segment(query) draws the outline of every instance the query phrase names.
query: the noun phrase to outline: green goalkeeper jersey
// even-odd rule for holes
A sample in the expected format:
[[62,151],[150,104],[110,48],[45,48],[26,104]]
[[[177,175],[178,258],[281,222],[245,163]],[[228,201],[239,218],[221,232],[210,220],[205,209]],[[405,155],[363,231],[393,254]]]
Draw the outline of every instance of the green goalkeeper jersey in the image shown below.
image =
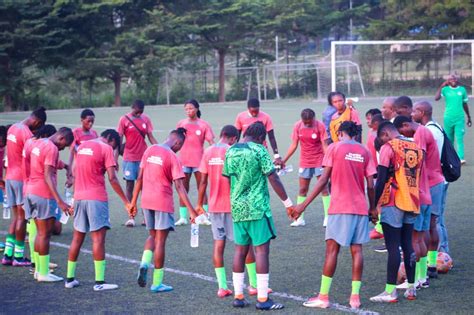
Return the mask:
[[466,89],[462,86],[458,86],[454,87],[449,86],[442,87],[441,94],[445,99],[446,106],[444,116],[452,118],[464,118],[464,114],[463,103],[468,103],[468,98]]

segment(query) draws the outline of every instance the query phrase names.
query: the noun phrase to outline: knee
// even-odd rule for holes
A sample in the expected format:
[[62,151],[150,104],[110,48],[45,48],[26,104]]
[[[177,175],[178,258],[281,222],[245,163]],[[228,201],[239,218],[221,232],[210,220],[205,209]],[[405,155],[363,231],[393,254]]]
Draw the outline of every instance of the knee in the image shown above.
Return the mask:
[[306,196],[308,192],[308,187],[300,187],[299,190],[299,196],[301,196],[306,197]]

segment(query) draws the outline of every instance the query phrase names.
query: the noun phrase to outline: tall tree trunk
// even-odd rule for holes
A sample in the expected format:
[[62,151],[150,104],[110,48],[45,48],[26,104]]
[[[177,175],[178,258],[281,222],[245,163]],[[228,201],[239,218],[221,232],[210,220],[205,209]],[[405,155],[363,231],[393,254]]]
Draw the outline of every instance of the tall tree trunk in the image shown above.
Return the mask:
[[116,72],[113,77],[114,85],[114,106],[116,107],[120,107],[121,105],[121,74],[118,72]]
[[224,49],[220,49],[218,50],[219,68],[219,80],[218,101],[220,102],[225,102],[225,60],[226,50]]
[[13,109],[13,103],[12,96],[9,94],[5,94],[4,97],[4,110],[5,112],[12,111]]

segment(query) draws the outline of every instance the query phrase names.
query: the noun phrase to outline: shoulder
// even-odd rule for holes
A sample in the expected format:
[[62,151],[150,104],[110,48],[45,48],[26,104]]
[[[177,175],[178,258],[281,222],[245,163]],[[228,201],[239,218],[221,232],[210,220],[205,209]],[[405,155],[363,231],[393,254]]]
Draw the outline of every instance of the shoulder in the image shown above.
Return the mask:
[[147,114],[143,113],[144,114],[140,114],[142,115],[140,116],[143,120],[148,122],[152,120],[150,118]]
[[178,121],[177,126],[184,126],[188,123],[188,119],[186,118],[184,119],[182,119]]
[[301,120],[298,120],[298,121],[294,123],[293,128],[297,130],[299,130],[302,126],[303,124]]

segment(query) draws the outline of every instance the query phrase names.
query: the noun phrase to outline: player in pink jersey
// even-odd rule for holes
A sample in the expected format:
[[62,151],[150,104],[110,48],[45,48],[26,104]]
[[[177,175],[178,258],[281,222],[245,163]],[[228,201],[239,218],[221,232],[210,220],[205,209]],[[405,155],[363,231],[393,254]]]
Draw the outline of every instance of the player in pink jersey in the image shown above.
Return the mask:
[[[135,100],[131,107],[132,111],[120,118],[117,130],[120,136],[121,141],[120,146],[120,150],[123,155],[123,163],[122,167],[123,171],[123,177],[126,182],[126,194],[128,199],[131,200],[135,182],[138,176],[140,161],[147,147],[145,140],[146,136],[151,144],[156,144],[158,143],[153,134],[153,125],[150,119],[144,112],[145,105],[143,101],[139,100]],[[134,218],[129,218],[125,224],[126,226],[131,227],[135,226],[135,222]],[[126,138],[126,142],[122,145],[124,136]]]
[[[189,185],[192,174],[194,173],[197,185],[198,187],[201,180],[201,175],[199,168],[204,151],[204,142],[207,141],[211,146],[214,142],[214,134],[210,125],[205,121],[200,119],[201,115],[199,103],[196,100],[192,99],[185,102],[184,108],[188,118],[182,120],[177,123],[177,128],[182,128],[186,129],[186,139],[182,148],[180,151],[179,156],[185,175],[184,184],[187,192],[189,192]],[[176,225],[185,225],[188,223],[187,216],[187,209],[183,200],[180,200],[180,209],[179,207],[180,218],[176,223]],[[204,208],[207,212],[207,199],[205,196],[204,203]],[[206,219],[203,224],[210,225],[210,221]]]
[[[96,131],[92,129],[95,119],[95,115],[93,111],[89,109],[84,109],[81,113],[80,117],[82,126],[73,130],[74,140],[71,147],[69,161],[69,165],[72,165],[76,154],[78,146],[83,142],[89,140],[94,139],[99,137]],[[71,170],[69,170],[67,176],[68,174],[68,179],[66,185],[67,187],[71,187],[74,180],[72,176]]]
[[83,142],[77,149],[77,153],[73,167],[75,189],[74,194],[74,233],[69,252],[68,259],[66,288],[70,289],[78,286],[79,282],[75,278],[76,264],[86,233],[90,232],[92,243],[92,252],[95,269],[95,280],[94,291],[100,291],[117,289],[119,285],[105,283],[105,245],[106,231],[111,228],[108,200],[104,176],[106,172],[110,184],[123,203],[129,215],[133,216],[137,210],[131,206],[124,192],[116,175],[116,162],[113,151],[118,148],[120,141],[120,135],[113,129],[107,129],[101,133],[99,138]]
[[26,232],[26,226],[25,213],[23,208],[24,200],[23,187],[24,173],[22,157],[23,149],[25,143],[27,139],[32,137],[32,131],[39,129],[45,123],[47,118],[45,107],[40,107],[31,113],[27,118],[20,122],[12,125],[8,130],[7,135],[7,154],[8,166],[5,177],[5,189],[9,206],[12,210],[13,214],[7,234],[4,255],[2,261],[2,265],[28,266],[32,263],[24,257],[24,243]]
[[[329,146],[323,161],[324,172],[317,184],[306,200],[295,208],[292,216],[296,219],[325,187],[330,179],[332,183],[332,197],[329,209],[328,222],[326,230],[326,253],[319,295],[310,299],[302,305],[309,307],[325,308],[329,307],[329,292],[333,276],[335,272],[337,263],[337,257],[341,246],[350,246],[352,257],[352,290],[350,298],[350,307],[356,309],[360,307],[359,291],[360,291],[363,266],[362,244],[369,242],[369,232],[368,225],[370,216],[374,224],[377,220],[377,212],[374,201],[374,187],[373,176],[376,172],[375,166],[370,154],[366,147],[355,141],[355,139],[359,132],[357,125],[351,121],[345,121],[340,126],[338,132],[339,141]],[[367,184],[367,194],[369,205],[367,203],[364,180]]]
[[26,170],[29,175],[26,193],[26,199],[28,203],[26,214],[26,219],[34,219],[38,230],[34,246],[35,256],[35,278],[40,282],[53,282],[62,281],[63,278],[51,274],[49,269],[50,261],[49,249],[50,243],[50,238],[54,228],[54,223],[58,216],[58,208],[69,215],[73,213],[72,208],[63,201],[57,191],[57,167],[59,159],[59,151],[71,145],[73,138],[72,130],[66,127],[62,127],[54,134],[48,138],[39,139],[33,142],[25,154],[26,165],[29,165],[29,170]]
[[146,287],[148,269],[150,268],[153,254],[154,252],[154,264],[153,283],[150,290],[157,293],[171,291],[172,287],[162,283],[164,272],[165,244],[169,231],[173,231],[175,226],[174,220],[173,183],[180,198],[184,203],[189,211],[192,223],[197,215],[188,197],[184,183],[185,176],[180,162],[176,154],[182,147],[185,141],[186,133],[185,128],[178,128],[170,133],[167,139],[163,144],[150,146],[144,154],[140,166],[140,170],[132,201],[133,206],[136,207],[139,194],[142,193],[141,202],[144,211],[146,226],[149,231],[149,236],[145,243],[137,281],[140,287]]
[[[5,196],[6,196],[4,191],[5,187],[5,183],[3,179],[4,160],[6,143],[7,130],[7,126],[0,126],[0,202],[3,204]],[[5,245],[5,243],[1,242],[0,243],[0,251],[4,251]]]
[[[273,124],[271,117],[266,113],[260,110],[260,103],[258,99],[248,99],[247,106],[248,110],[244,112],[239,113],[236,118],[235,122],[235,126],[239,131],[239,139],[245,132],[250,125],[258,121],[262,122],[266,129],[268,136],[269,141],[273,151],[275,160],[274,162],[278,169],[284,165],[278,151],[277,142],[275,136]],[[264,140],[264,144],[266,148],[266,143]]]
[[[315,112],[308,108],[301,111],[301,120],[295,123],[291,137],[292,142],[282,163],[286,164],[287,162],[297,149],[299,143],[301,144],[299,170],[299,193],[297,199],[297,204],[302,203],[306,198],[311,180],[314,175],[318,180],[323,173],[322,162],[327,146],[325,141],[327,137],[326,133],[325,126],[322,122],[315,119]],[[327,211],[330,201],[329,191],[326,187],[322,192],[322,198],[324,210],[324,221],[323,225],[326,226],[327,218]],[[291,226],[305,226],[304,216],[302,214],[298,219],[291,224]]]

